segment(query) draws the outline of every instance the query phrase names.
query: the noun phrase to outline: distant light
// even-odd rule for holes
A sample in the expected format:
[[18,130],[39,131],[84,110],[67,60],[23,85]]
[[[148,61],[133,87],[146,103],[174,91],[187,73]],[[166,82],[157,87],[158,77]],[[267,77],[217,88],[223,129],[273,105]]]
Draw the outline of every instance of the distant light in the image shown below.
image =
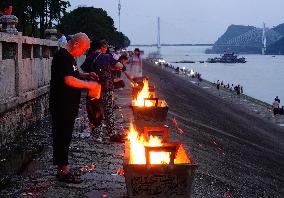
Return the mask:
[[161,63],[165,63],[167,62],[163,59],[158,59],[158,62]]

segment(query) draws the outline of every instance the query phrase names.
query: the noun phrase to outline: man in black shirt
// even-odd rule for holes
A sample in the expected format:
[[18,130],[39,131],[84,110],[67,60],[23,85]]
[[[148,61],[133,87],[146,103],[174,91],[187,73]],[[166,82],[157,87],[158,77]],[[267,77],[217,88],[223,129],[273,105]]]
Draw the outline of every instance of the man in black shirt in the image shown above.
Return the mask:
[[75,63],[75,58],[82,55],[90,46],[90,41],[87,35],[83,33],[77,33],[67,44],[56,53],[53,59],[51,69],[50,94],[50,110],[52,118],[53,151],[53,161],[54,165],[57,165],[57,179],[61,181],[72,183],[79,183],[81,182],[80,178],[75,176],[68,168],[68,152],[71,141],[75,118],[77,116],[78,112],[81,94],[81,89],[84,88],[89,89],[91,93],[95,93],[99,91],[99,83],[92,81],[88,82],[80,80],[79,78],[95,79],[97,77],[95,73],[80,73]]

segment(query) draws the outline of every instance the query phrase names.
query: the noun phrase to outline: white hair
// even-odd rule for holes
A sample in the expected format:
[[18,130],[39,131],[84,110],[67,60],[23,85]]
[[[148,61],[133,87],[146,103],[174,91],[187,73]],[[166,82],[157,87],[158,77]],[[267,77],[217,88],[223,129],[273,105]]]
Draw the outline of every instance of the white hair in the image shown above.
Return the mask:
[[86,41],[90,44],[90,40],[89,37],[84,33],[80,32],[75,34],[74,34],[69,42],[71,43],[69,44],[79,43]]

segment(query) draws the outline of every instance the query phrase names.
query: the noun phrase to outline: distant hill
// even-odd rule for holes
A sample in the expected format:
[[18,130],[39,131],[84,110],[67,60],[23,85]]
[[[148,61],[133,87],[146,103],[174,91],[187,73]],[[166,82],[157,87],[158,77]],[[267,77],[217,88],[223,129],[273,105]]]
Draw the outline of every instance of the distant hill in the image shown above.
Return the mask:
[[230,39],[241,35],[255,28],[254,26],[250,26],[234,25],[230,25],[227,29],[225,33],[219,38],[218,39],[215,44],[221,44],[225,43],[230,40]]
[[[260,54],[262,50],[262,36],[263,32],[262,28],[258,28],[253,26],[233,25],[230,25],[227,29],[225,33],[216,41],[211,49],[206,50],[206,53],[222,53],[225,51],[230,52],[243,53],[247,53]],[[270,51],[268,52],[278,50],[270,50],[270,46],[280,47],[278,46],[282,44],[276,45],[276,44],[281,38],[284,34],[284,24],[281,24],[271,29],[267,28],[266,31],[267,48]]]
[[284,55],[284,38],[283,36],[280,40],[274,43],[267,48],[266,54],[277,55]]
[[279,25],[271,29],[273,29],[273,30],[278,32],[279,33],[284,36],[284,23],[283,23]]
[[267,49],[266,53],[269,54],[273,54],[277,55],[279,54],[284,55],[284,23],[282,24],[281,24],[273,28],[273,30],[277,31],[279,33],[283,36],[282,38],[271,45],[267,47]]

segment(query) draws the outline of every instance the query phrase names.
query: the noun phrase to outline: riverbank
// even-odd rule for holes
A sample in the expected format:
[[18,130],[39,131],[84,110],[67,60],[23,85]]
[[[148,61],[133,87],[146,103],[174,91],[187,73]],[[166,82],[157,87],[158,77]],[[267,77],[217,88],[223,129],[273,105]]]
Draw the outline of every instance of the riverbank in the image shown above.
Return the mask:
[[[267,55],[257,55],[249,54],[241,55],[246,58],[247,62],[243,64],[207,63],[201,63],[198,61],[204,61],[210,58],[218,57],[220,54],[210,55],[203,53],[207,47],[192,47],[188,46],[170,47],[164,46],[160,52],[162,57],[169,63],[176,67],[189,69],[193,69],[202,74],[204,78],[212,82],[219,80],[227,84],[228,83],[236,85],[237,84],[243,85],[245,93],[250,96],[254,97],[271,104],[277,95],[280,99],[284,98],[284,87],[281,85],[284,84],[283,78],[284,68],[284,56],[279,55],[274,57]],[[146,55],[156,50],[156,47],[141,47],[141,51],[143,49]],[[196,62],[191,64],[187,63],[172,63],[182,60],[190,60]]]
[[[272,106],[272,104],[268,104],[268,103],[252,97],[245,94],[236,95],[236,93],[235,92],[231,92],[230,90],[220,86],[220,90],[217,89],[216,84],[205,79],[203,79],[200,82],[197,78],[193,78],[181,72],[177,74],[174,68],[159,66],[160,68],[165,70],[168,71],[174,75],[178,75],[179,77],[184,78],[191,82],[193,84],[207,90],[208,91],[218,97],[235,104],[247,111],[251,112],[260,117],[270,121],[275,124],[280,125],[278,126],[284,127],[284,115],[273,115]],[[152,65],[150,62],[147,63]]]
[[[195,178],[193,192],[193,197],[237,197],[248,198],[271,197],[283,197],[284,193],[283,189],[284,171],[284,130],[280,127],[265,119],[256,113],[240,106],[241,100],[234,98],[232,103],[225,90],[221,90],[220,96],[216,92],[216,88],[208,82],[204,81],[198,85],[196,81],[183,76],[178,75],[166,70],[145,62],[143,70],[143,74],[149,77],[155,85],[158,97],[165,99],[169,105],[168,124],[171,129],[170,135],[171,140],[181,142],[194,159],[198,165],[197,173]],[[180,134],[172,120],[175,119],[184,133]],[[253,106],[258,106],[251,102],[247,102]]]

